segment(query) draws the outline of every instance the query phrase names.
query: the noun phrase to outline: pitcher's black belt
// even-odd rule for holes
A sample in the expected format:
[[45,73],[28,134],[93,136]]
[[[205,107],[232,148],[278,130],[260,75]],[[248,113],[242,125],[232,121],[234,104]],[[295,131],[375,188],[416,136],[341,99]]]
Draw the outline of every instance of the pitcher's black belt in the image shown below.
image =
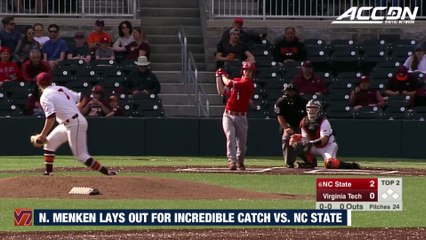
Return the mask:
[[73,120],[77,118],[78,118],[78,114],[73,115],[71,118],[70,118],[66,120],[63,122],[64,124],[65,125],[69,123]]

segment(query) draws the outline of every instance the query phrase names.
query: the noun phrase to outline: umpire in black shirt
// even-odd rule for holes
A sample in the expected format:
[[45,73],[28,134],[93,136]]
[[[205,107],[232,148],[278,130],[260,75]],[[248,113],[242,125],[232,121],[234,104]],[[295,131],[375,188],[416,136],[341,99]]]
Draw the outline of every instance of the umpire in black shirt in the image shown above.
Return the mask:
[[275,102],[274,110],[277,115],[277,119],[280,126],[280,131],[282,135],[282,148],[284,161],[286,166],[290,168],[294,168],[294,163],[296,159],[296,154],[293,148],[289,146],[289,140],[291,136],[296,133],[300,133],[299,125],[303,117],[306,116],[306,108],[307,101],[299,95],[297,88],[292,84],[285,84],[283,89],[284,95]]

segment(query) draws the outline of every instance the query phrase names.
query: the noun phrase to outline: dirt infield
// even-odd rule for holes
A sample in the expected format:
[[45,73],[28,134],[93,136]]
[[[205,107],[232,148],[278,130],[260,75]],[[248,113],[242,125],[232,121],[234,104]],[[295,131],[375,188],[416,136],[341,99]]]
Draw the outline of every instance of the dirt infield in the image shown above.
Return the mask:
[[[233,199],[315,199],[310,195],[299,195],[266,193],[254,192],[231,188],[182,180],[143,176],[86,176],[82,177],[72,176],[29,176],[23,173],[22,176],[0,179],[0,198],[50,198],[85,199],[89,198],[100,199]],[[320,240],[349,239],[389,239],[398,240],[425,239],[426,233],[426,227],[421,228],[352,228],[326,229],[310,228],[306,229],[292,228],[246,228],[240,229],[227,228],[205,229],[145,230],[135,231],[102,231],[54,232],[0,232],[0,240],[21,240],[66,239],[81,240],[85,239],[120,240],[153,239],[183,240],[191,239],[196,240],[207,239],[211,240],[232,239],[244,240],[265,239],[271,240],[278,239],[316,239]],[[180,166],[178,167],[124,167],[117,169],[119,173],[134,172],[182,172],[182,169],[201,169],[194,172],[216,172],[212,168],[206,170],[197,166]],[[398,176],[426,176],[426,169],[378,169],[368,168],[366,174],[375,175]],[[321,173],[303,169],[272,168],[267,171],[252,171],[233,171],[233,173],[246,174],[286,175],[291,174],[295,175],[306,174],[320,175]],[[102,194],[93,196],[81,195],[71,195],[67,192],[74,186],[97,188]],[[87,168],[56,168],[55,172],[78,171],[87,171]],[[42,168],[29,171],[0,171],[1,172],[28,173],[42,173]],[[219,173],[228,174],[228,170],[219,168]],[[26,191],[21,186],[31,186],[32,191]],[[337,172],[332,174],[348,174],[348,172]]]
[[[238,189],[214,185],[181,180],[152,177],[105,176],[88,176],[84,177],[70,176],[21,176],[17,177],[0,179],[0,198],[53,198],[76,199],[84,198],[97,199],[189,199],[197,200],[226,199],[313,199],[315,196],[303,195],[281,194],[254,192],[246,191]],[[84,195],[71,195],[67,193],[74,187],[88,187],[98,189],[101,194],[92,196]],[[23,186],[31,186],[31,191],[21,187]]]

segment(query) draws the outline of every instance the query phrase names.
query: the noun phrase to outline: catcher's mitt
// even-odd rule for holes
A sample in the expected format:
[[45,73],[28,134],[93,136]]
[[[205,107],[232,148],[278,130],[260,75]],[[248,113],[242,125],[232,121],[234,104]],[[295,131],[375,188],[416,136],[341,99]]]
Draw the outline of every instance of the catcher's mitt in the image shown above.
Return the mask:
[[290,137],[289,144],[294,150],[297,155],[302,155],[310,150],[310,144],[304,144],[301,134],[294,134]]
[[48,141],[45,141],[43,142],[38,139],[40,135],[41,134],[35,134],[37,135],[32,135],[30,138],[30,142],[32,143],[34,147],[43,147],[43,145]]

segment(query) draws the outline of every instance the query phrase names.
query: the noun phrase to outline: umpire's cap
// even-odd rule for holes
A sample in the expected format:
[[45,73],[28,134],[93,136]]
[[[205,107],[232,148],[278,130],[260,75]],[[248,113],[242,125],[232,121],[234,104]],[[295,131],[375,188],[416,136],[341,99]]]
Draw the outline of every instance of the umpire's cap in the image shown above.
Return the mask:
[[46,72],[43,72],[39,73],[36,77],[36,81],[37,85],[42,86],[49,86],[52,82],[52,75]]

